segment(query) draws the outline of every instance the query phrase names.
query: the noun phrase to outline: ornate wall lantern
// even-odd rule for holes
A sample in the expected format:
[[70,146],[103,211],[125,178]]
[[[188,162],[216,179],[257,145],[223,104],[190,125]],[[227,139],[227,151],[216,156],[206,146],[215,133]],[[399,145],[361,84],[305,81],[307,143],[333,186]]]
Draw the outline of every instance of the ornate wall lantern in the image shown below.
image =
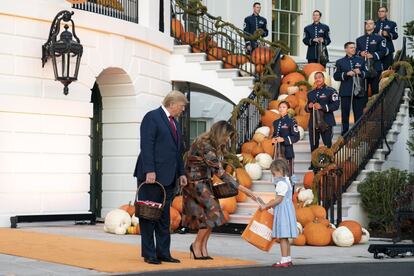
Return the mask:
[[[42,47],[42,66],[43,68],[48,58],[52,58],[52,61],[55,79],[61,82],[64,86],[63,92],[66,96],[69,90],[68,85],[73,81],[77,80],[80,63],[83,51],[83,47],[80,43],[80,41],[75,32],[75,25],[71,17],[75,13],[65,10],[58,13],[54,19],[51,26],[48,40]],[[60,32],[61,24],[62,19],[65,22],[71,22],[72,30],[72,34],[69,30],[69,24],[64,25],[64,31],[62,31],[58,41],[57,39]]]

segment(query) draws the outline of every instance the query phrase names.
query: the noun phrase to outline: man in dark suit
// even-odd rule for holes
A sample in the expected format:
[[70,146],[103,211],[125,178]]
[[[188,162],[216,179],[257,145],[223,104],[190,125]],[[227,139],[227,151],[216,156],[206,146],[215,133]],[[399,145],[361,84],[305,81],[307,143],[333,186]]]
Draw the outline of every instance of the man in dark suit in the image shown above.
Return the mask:
[[[253,14],[249,16],[244,19],[244,32],[249,35],[254,35],[255,31],[259,29],[263,30],[262,38],[263,37],[268,37],[267,21],[265,18],[259,15],[261,10],[261,5],[258,1],[253,4]],[[258,42],[255,40],[246,40],[246,51],[248,54],[252,53],[254,49],[258,47]]]
[[384,70],[388,69],[392,65],[393,61],[393,53],[396,52],[392,41],[398,39],[397,25],[394,21],[388,20],[387,15],[388,17],[388,8],[385,6],[378,8],[378,15],[379,19],[375,23],[375,28],[374,32],[386,39],[386,46],[388,50],[382,59]]
[[[304,28],[304,34],[303,43],[308,46],[307,55],[306,57],[309,63],[321,63],[324,67],[329,59],[326,47],[331,43],[330,35],[329,37],[330,30],[329,26],[322,23],[320,21],[322,14],[319,10],[315,10],[312,15],[313,19],[313,23],[309,25]],[[322,46],[326,49],[324,50],[325,54],[325,58],[320,58],[320,53],[318,48]]]
[[334,79],[341,82],[339,93],[341,105],[342,125],[342,131],[341,135],[344,135],[349,129],[349,118],[351,106],[354,114],[354,122],[357,122],[359,118],[363,115],[363,110],[366,105],[368,98],[363,81],[365,78],[366,71],[364,59],[356,55],[356,47],[354,42],[347,42],[344,46],[346,56],[336,61],[336,70],[334,74]]
[[[184,187],[187,183],[182,156],[182,149],[181,134],[179,124],[174,118],[179,116],[185,109],[185,107],[188,102],[184,94],[178,91],[172,91],[164,98],[162,106],[154,110],[148,112],[143,118],[140,129],[140,154],[137,161],[135,169],[134,176],[137,177],[138,185],[143,182],[150,183],[159,182],[164,186],[166,193],[166,200],[163,213],[159,221],[154,222],[140,217],[141,242],[142,254],[145,262],[152,264],[160,264],[162,261],[167,262],[179,263],[180,261],[172,257],[170,253],[170,209],[177,178]],[[162,202],[163,194],[159,185],[144,185],[139,192],[139,199],[157,202]],[[155,232],[156,246],[154,243],[154,231]]]

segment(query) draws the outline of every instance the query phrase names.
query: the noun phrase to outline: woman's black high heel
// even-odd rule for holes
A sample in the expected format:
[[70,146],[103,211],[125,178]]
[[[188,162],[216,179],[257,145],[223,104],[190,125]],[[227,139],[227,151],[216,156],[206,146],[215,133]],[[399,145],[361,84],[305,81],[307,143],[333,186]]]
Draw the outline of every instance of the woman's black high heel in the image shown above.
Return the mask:
[[190,247],[190,259],[192,255],[193,259],[198,260],[206,260],[205,257],[198,257],[196,256],[194,251],[193,248],[193,244],[191,244]]
[[214,258],[210,256],[204,256],[202,257],[206,260],[213,260]]

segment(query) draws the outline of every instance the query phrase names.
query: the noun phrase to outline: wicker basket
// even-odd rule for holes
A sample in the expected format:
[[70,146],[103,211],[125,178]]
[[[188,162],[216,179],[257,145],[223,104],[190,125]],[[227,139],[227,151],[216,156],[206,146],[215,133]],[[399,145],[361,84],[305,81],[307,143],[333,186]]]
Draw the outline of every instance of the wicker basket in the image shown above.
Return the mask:
[[222,183],[214,184],[212,185],[213,189],[214,196],[218,199],[222,198],[226,198],[231,197],[238,195],[238,189],[234,188],[230,183],[224,182]]
[[[138,186],[135,198],[135,216],[139,218],[142,218],[153,221],[158,221],[164,211],[164,208],[166,200],[166,193],[164,188],[163,185],[156,181],[154,184],[150,183],[143,182]],[[140,188],[145,184],[152,185],[156,184],[157,185],[162,189],[163,193],[163,201],[161,207],[156,207],[148,205],[142,204],[138,204],[139,201],[138,196]]]

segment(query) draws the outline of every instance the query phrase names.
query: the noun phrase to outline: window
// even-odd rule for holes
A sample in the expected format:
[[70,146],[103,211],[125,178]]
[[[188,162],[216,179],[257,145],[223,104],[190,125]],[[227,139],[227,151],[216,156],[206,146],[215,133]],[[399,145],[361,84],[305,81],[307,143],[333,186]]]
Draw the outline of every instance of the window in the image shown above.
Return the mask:
[[298,44],[300,40],[299,33],[299,20],[301,3],[300,0],[272,0],[272,24],[273,28],[272,33],[272,40],[274,41],[279,40],[284,42],[289,45],[291,50],[290,55],[298,55]]
[[378,19],[378,12],[377,14],[378,9],[382,6],[386,6],[389,10],[389,0],[365,0],[365,20],[372,19],[375,21]]
[[190,144],[192,144],[196,137],[203,133],[207,131],[207,121],[202,119],[190,119]]

